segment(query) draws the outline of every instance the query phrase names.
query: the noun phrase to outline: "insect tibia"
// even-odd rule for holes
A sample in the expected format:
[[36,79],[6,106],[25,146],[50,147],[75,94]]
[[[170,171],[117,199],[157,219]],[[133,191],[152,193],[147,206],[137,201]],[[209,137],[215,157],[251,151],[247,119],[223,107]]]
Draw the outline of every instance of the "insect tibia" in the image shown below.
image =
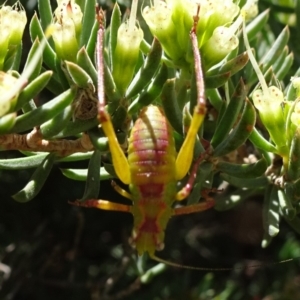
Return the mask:
[[160,258],[154,255],[149,256],[154,260],[160,263],[162,263],[173,267],[191,270],[200,271],[224,272],[229,271],[238,270],[242,270],[246,268],[249,269],[257,269],[265,267],[268,267],[293,261],[295,258],[288,259],[276,262],[274,262],[260,263],[246,266],[234,267],[228,267],[223,268],[213,267],[212,268],[208,267],[198,267],[194,266],[184,265],[170,261]]

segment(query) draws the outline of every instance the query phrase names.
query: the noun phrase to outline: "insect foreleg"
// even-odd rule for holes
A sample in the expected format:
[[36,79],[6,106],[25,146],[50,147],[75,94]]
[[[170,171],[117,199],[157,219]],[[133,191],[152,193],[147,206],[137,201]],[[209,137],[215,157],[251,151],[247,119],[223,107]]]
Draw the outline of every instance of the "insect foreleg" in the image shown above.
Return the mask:
[[[202,70],[200,51],[199,53],[196,31],[197,24],[199,20],[199,7],[196,15],[194,18],[194,24],[190,34],[194,58],[194,65],[197,89],[197,104],[194,109],[192,121],[184,142],[176,159],[176,175],[177,179],[183,178],[187,172],[192,160],[193,151],[198,132],[198,131],[204,120],[207,111],[206,106],[205,93],[204,78]],[[204,160],[207,151],[203,152],[194,165],[187,184],[176,194],[176,200],[180,201],[186,198],[190,193],[196,177],[196,173],[200,163]],[[198,204],[176,208],[173,210],[175,215],[187,214],[202,211],[211,208],[214,204],[213,198],[206,198],[206,201]]]
[[175,200],[179,201],[183,200],[188,197],[193,187],[196,176],[197,170],[200,164],[204,159],[207,153],[208,152],[205,152],[201,154],[197,160],[194,164],[191,172],[187,183],[186,184],[181,190],[177,192]]
[[112,201],[93,199],[89,199],[89,200],[82,202],[81,201],[69,202],[71,204],[77,206],[92,208],[96,208],[104,210],[114,211],[127,212],[131,212],[131,206],[117,203],[111,202]]
[[130,184],[130,176],[129,165],[126,157],[123,151],[118,142],[111,120],[110,116],[106,110],[105,105],[105,99],[104,68],[103,48],[104,46],[104,13],[101,9],[97,13],[97,17],[99,24],[99,28],[97,36],[97,45],[96,52],[97,58],[98,80],[98,97],[99,101],[98,106],[98,119],[106,136],[107,136],[110,149],[112,155],[112,159],[115,171],[121,181],[126,184]]
[[200,53],[198,48],[198,44],[196,32],[196,28],[198,20],[198,15],[194,17],[194,25],[190,33],[194,58],[194,66],[196,79],[197,91],[197,104],[194,109],[192,121],[186,137],[184,142],[178,154],[176,161],[176,179],[179,180],[183,178],[187,173],[192,161],[193,155],[193,151],[198,132],[198,131],[204,120],[207,111],[206,106],[205,94],[204,79],[201,63],[201,58]]
[[[213,198],[209,197],[209,193],[216,190],[210,190],[208,191],[206,190],[202,192],[202,196],[205,200],[205,202],[202,202],[197,204],[180,207],[174,209],[174,215],[180,215],[200,212],[208,209],[214,206],[215,202]],[[204,159],[207,154],[207,150],[203,153],[202,153],[194,164],[193,168],[190,174],[188,181],[184,187],[181,190],[177,192],[176,196],[176,200],[179,201],[183,200],[188,197],[193,187],[195,179],[196,179],[196,173],[198,168],[200,164]]]
[[[214,206],[215,202],[212,198],[208,196],[208,192],[202,195],[205,198],[205,202],[202,202],[197,204],[180,207],[174,209],[174,215],[180,215],[194,213],[200,212],[208,209]],[[188,197],[193,187],[196,176],[196,173],[198,168],[200,164],[204,159],[207,154],[207,150],[206,152],[202,153],[194,164],[193,168],[190,174],[188,181],[184,187],[179,191],[177,192],[176,196],[176,200],[179,201],[183,200]]]

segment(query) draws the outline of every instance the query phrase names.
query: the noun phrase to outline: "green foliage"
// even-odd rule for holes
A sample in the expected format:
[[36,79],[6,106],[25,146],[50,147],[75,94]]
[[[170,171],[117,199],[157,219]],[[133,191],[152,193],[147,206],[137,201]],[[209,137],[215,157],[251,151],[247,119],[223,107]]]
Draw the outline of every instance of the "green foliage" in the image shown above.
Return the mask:
[[[297,266],[277,265],[259,269],[250,267],[266,261],[265,253],[277,260],[299,257],[299,242],[295,234],[300,232],[300,211],[299,106],[299,85],[290,77],[299,75],[299,26],[300,5],[295,1],[260,0],[260,13],[247,23],[244,29],[252,50],[247,49],[247,42],[242,33],[242,16],[235,12],[227,19],[216,9],[208,22],[203,14],[204,6],[200,9],[200,23],[197,34],[205,75],[205,92],[208,102],[208,112],[194,150],[194,159],[209,145],[209,150],[204,162],[198,168],[193,190],[186,204],[199,203],[203,189],[217,189],[215,211],[203,213],[207,225],[201,228],[201,216],[188,216],[172,224],[166,235],[166,250],[160,254],[170,260],[193,266],[218,268],[233,267],[225,276],[215,272],[197,273],[187,270],[176,270],[176,276],[164,265],[152,262],[146,257],[138,257],[125,241],[120,247],[120,231],[128,238],[132,220],[113,215],[118,221],[116,231],[108,232],[115,222],[109,212],[86,212],[68,205],[67,201],[103,198],[117,202],[115,194],[108,194],[109,186],[105,180],[117,180],[111,160],[107,139],[99,126],[97,115],[98,66],[95,58],[98,24],[95,18],[95,0],[70,1],[72,15],[62,7],[52,7],[50,0],[38,0],[38,13],[32,15],[28,28],[31,42],[18,40],[19,33],[12,32],[7,44],[1,46],[0,57],[0,143],[1,151],[0,168],[2,200],[31,229],[17,227],[16,232],[29,234],[29,241],[14,237],[14,230],[10,229],[1,244],[0,258],[4,261],[2,278],[4,299],[12,299],[10,295],[18,292],[17,280],[22,273],[26,279],[20,283],[23,290],[32,274],[41,274],[41,283],[49,286],[34,292],[33,283],[26,291],[32,299],[53,299],[43,294],[51,284],[81,291],[72,295],[72,299],[171,299],[247,299],[269,295],[275,299],[296,299],[299,292],[289,280],[297,273]],[[197,85],[189,35],[196,11],[190,13],[181,0],[173,12],[173,22],[155,27],[155,17],[162,13],[167,18],[171,10],[154,10],[149,21],[146,10],[141,10],[152,33],[140,17],[141,27],[136,27],[136,21],[126,25],[122,20],[125,7],[116,3],[112,9],[108,6],[104,51],[104,77],[106,102],[120,143],[126,152],[128,134],[141,109],[150,104],[162,106],[173,129],[177,149],[182,145],[196,99]],[[53,238],[59,249],[52,252],[48,261],[36,262],[33,258],[43,259],[41,254],[52,240],[44,235],[52,234],[48,224],[58,227],[59,234]],[[232,43],[221,53],[219,44],[214,44],[215,27],[230,29]],[[243,225],[239,234],[233,221],[247,215],[247,204],[254,216],[263,215],[258,224]],[[145,32],[141,42],[135,38],[126,44],[117,34],[124,24],[133,31]],[[46,208],[36,222],[30,219],[30,207],[40,208],[46,198]],[[9,213],[1,213],[0,236],[9,224]],[[258,256],[250,255],[250,263],[240,253],[247,244]],[[281,281],[272,276],[269,268],[278,268],[276,274],[286,271],[286,275]],[[248,231],[259,231],[252,246],[246,237]],[[232,231],[227,237],[224,232],[227,225]],[[267,248],[263,254],[254,244]],[[22,52],[28,54],[25,62],[21,61]],[[240,4],[239,10],[247,1],[232,1]],[[184,178],[177,186],[183,186],[188,178]],[[88,240],[87,245],[80,241],[83,236]],[[64,270],[55,270],[54,262]],[[244,240],[244,246],[238,245],[237,240]],[[18,249],[9,252],[10,244]],[[142,9],[151,4],[143,3]],[[70,299],[62,295],[59,299]],[[34,226],[34,234],[29,233]],[[246,288],[242,284],[250,282]],[[34,261],[31,265],[25,260]]]

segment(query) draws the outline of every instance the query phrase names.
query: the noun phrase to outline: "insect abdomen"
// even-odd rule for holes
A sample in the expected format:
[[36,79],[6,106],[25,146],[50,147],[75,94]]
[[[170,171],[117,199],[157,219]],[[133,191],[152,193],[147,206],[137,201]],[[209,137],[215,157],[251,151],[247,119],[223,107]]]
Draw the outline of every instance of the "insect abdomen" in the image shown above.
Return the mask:
[[163,249],[164,232],[167,223],[173,212],[172,205],[175,200],[176,190],[175,167],[176,152],[171,127],[160,108],[153,106],[148,106],[142,110],[140,115],[133,128],[129,139],[128,158],[131,175],[131,181],[130,190],[133,202],[132,211],[134,218],[133,241],[139,254],[147,252],[152,256],[155,251]]
[[142,110],[139,118],[136,122],[132,130],[129,141],[128,157],[131,173],[131,180],[132,184],[139,185],[149,184],[153,183],[162,184],[175,180],[175,163],[176,155],[173,137],[172,134],[172,129],[160,108],[151,105]]

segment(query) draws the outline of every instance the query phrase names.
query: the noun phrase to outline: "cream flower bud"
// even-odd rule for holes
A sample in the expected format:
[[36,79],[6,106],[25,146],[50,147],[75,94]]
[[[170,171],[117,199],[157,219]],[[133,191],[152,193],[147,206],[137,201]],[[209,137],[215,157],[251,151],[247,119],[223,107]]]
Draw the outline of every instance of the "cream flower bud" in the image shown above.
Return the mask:
[[7,99],[4,95],[12,89],[13,89],[16,83],[17,79],[11,75],[4,72],[0,71],[0,93],[3,97],[0,97],[0,117],[1,117],[7,113],[15,104],[17,99],[17,95],[11,99]]
[[61,19],[66,18],[68,18],[72,20],[74,24],[76,33],[76,37],[78,40],[81,32],[82,24],[82,20],[83,14],[81,10],[79,5],[75,3],[75,0],[57,0],[58,4],[58,6],[54,13],[55,16],[57,21],[61,24],[62,24],[63,20]]
[[1,31],[0,40],[0,69],[2,69],[5,59],[9,51],[9,56],[13,55],[16,50],[17,46],[21,43],[21,41],[27,20],[26,14],[24,9],[18,0],[12,7],[3,5],[0,9],[0,33]]
[[[218,0],[215,1],[211,0],[200,0],[200,14],[197,29],[198,42],[200,49],[204,43],[212,36],[215,29],[220,26],[227,26],[231,24],[238,14],[240,10],[239,6],[231,0],[226,0],[222,1]],[[194,8],[192,16],[196,13]]]
[[296,77],[298,76],[294,77],[291,77],[291,82],[293,86],[296,90],[297,95],[299,98],[300,94],[300,77]]
[[267,88],[259,89],[253,92],[252,99],[255,106],[259,111],[260,118],[267,129],[273,142],[280,148],[286,145],[285,130],[285,120],[282,105],[284,101],[284,96],[281,90],[274,86]]
[[246,4],[243,6],[242,10],[243,16],[244,14],[245,21],[248,21],[252,19],[258,15],[258,0],[247,0]]
[[300,127],[300,102],[298,102],[295,104],[294,111],[291,115],[291,122],[298,127]]
[[238,38],[235,35],[229,27],[220,26],[215,29],[213,34],[211,38],[205,43],[201,49],[202,50],[202,54],[204,58],[204,65],[207,70],[214,65],[222,60],[228,54],[238,46],[239,42]]
[[18,0],[12,7],[8,6],[2,6],[0,10],[0,21],[1,35],[3,30],[5,31],[8,30],[9,32],[9,45],[18,45],[21,41],[27,20],[26,14],[24,9],[20,2]]
[[64,60],[75,61],[78,49],[79,40],[81,32],[81,27],[82,13],[80,9],[79,5],[76,4],[74,0],[62,0],[58,2],[58,6],[54,13],[55,17],[54,30],[53,35],[53,39],[55,44],[56,52],[59,57]]
[[122,24],[121,25],[118,30],[116,47],[113,54],[113,69],[112,74],[117,87],[121,94],[124,94],[128,86],[132,79],[134,72],[138,59],[140,48],[140,44],[143,39],[144,35],[142,29],[135,25],[136,21],[137,0],[132,1],[132,7],[130,16],[129,20]]
[[177,32],[176,28],[172,20],[172,10],[171,3],[167,3],[163,1],[159,0],[155,0],[153,6],[146,6],[143,10],[142,14],[153,36],[155,36],[161,43],[164,50],[168,56],[172,59],[176,60],[183,56],[183,53],[178,45],[176,36]]
[[279,90],[276,86],[272,86],[268,88],[268,92],[266,92],[260,89],[254,91],[252,96],[253,102],[256,108],[260,111],[269,110],[275,111],[279,109],[282,113],[282,109],[281,106],[284,100],[284,96],[281,90]]

